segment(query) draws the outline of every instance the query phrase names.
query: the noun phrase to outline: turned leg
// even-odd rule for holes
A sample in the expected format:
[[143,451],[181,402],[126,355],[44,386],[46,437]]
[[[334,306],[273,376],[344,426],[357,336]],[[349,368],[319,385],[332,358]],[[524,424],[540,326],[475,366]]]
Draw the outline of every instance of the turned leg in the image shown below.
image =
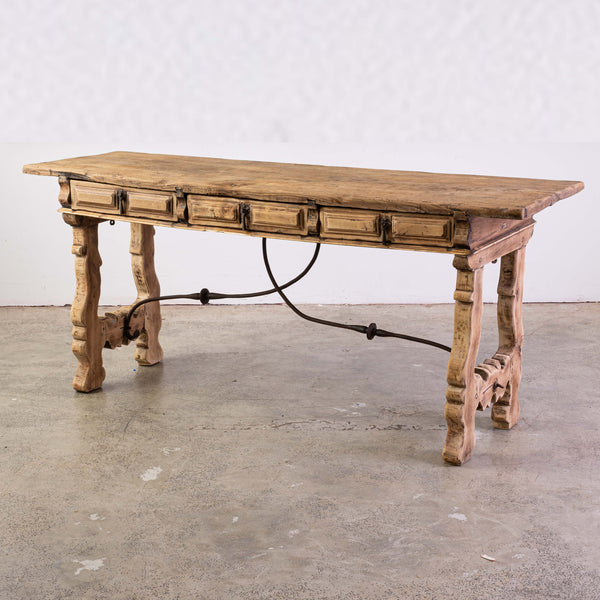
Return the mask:
[[447,383],[445,415],[448,427],[443,453],[444,460],[460,466],[470,458],[475,442],[474,420],[478,402],[477,396],[478,384],[474,369],[480,340],[482,307],[482,283],[483,267],[472,269],[466,261],[456,255],[453,264],[457,270],[457,282],[454,296],[455,300],[454,330],[453,343],[447,370]]
[[63,219],[73,228],[73,242],[72,251],[75,257],[76,291],[71,310],[71,318],[73,326],[73,335],[72,350],[78,361],[78,367],[73,382],[73,387],[78,391],[87,392],[100,388],[105,377],[105,371],[102,365],[102,350],[104,339],[98,315],[98,308],[101,281],[100,272],[101,260],[98,248],[98,219],[65,214]]
[[[131,238],[130,249],[133,275],[138,294],[136,301],[160,295],[160,287],[154,266],[154,226],[136,223],[131,223]],[[160,302],[149,302],[142,307],[145,312],[144,326],[137,340],[135,359],[141,365],[152,365],[161,361],[163,357],[163,352],[158,340],[161,323]]]
[[519,416],[518,390],[521,377],[521,360],[523,337],[522,310],[522,300],[525,250],[525,246],[502,257],[501,262],[498,289],[498,303],[497,307],[499,340],[498,354],[510,357],[510,373],[503,391],[493,405],[492,410],[492,417],[494,426],[501,429],[510,429],[517,423]]

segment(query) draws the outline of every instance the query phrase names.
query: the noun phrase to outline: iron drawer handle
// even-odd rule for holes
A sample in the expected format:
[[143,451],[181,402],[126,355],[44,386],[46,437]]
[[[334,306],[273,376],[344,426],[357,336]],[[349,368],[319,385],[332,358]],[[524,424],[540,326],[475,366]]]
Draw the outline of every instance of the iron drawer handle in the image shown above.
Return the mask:
[[387,238],[392,225],[390,218],[385,216],[380,216],[380,225],[383,245],[390,245],[391,241]]
[[250,207],[247,203],[243,203],[240,205],[240,209],[242,221],[242,230],[246,231],[249,230],[248,224],[248,220],[250,216]]
[[119,210],[119,214],[126,214],[126,206],[127,192],[122,189],[118,189],[116,193],[117,206]]

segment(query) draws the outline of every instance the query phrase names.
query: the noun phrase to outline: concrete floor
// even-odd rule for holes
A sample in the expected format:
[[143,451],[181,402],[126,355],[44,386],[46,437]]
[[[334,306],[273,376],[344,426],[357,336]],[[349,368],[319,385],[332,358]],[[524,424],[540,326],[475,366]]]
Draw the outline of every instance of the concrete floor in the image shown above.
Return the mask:
[[[0,308],[0,599],[347,599],[600,599],[600,346],[599,342],[600,304],[574,305],[526,305],[524,313],[526,333],[521,422],[510,432],[493,430],[488,411],[477,415],[478,440],[472,461],[460,468],[447,465],[440,458],[446,429],[443,414],[447,353],[436,349],[391,339],[368,340],[354,333],[324,328],[299,320],[283,306],[165,307],[162,340],[166,358],[161,366],[137,368],[131,347],[104,352],[107,377],[103,390],[86,396],[70,389],[75,360],[71,353],[68,308]],[[452,306],[309,307],[311,313],[428,336],[445,343],[451,340]],[[493,306],[486,306],[481,358],[493,353],[496,341]]]

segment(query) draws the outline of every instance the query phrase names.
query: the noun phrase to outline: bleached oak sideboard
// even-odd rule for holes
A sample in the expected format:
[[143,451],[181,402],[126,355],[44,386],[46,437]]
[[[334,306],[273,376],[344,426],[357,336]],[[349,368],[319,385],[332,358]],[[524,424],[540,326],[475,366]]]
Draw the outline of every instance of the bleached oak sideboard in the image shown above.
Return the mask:
[[[436,252],[454,255],[453,265],[457,271],[453,341],[448,365],[445,415],[448,429],[442,458],[451,463],[462,464],[470,458],[475,443],[474,424],[475,410],[492,406],[491,414],[495,428],[511,429],[519,418],[518,388],[521,376],[522,321],[521,314],[525,248],[533,232],[535,213],[583,189],[581,182],[363,169],[118,152],[26,165],[24,173],[57,176],[60,184],[59,199],[64,220],[72,227],[77,291],[72,305],[73,351],[79,363],[72,387],[85,393],[100,387],[105,377],[101,350],[129,343],[124,327],[131,305],[98,317],[101,260],[98,250],[98,224],[112,219],[131,223],[130,253],[139,300],[161,294],[154,266],[154,225],[238,233],[246,235],[321,243]],[[496,355],[476,366],[481,326],[482,302],[482,274],[484,265],[501,258],[497,308],[499,343]],[[161,321],[159,302],[149,302],[133,312],[129,326],[138,332],[135,358],[140,365],[155,365],[163,356],[158,337]]]

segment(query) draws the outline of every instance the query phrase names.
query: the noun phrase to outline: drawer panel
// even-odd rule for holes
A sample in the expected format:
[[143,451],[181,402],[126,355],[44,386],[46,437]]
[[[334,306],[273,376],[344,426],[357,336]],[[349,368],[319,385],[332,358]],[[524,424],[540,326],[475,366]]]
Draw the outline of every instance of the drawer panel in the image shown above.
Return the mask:
[[187,199],[188,215],[188,219],[191,224],[208,225],[216,226],[220,225],[229,228],[241,229],[242,225],[240,215],[240,200],[230,199],[218,197],[193,195],[189,194]]
[[321,208],[321,233],[324,237],[366,240],[376,240],[381,239],[380,213],[368,211],[345,209]]
[[106,214],[122,214],[131,216],[172,221],[178,220],[174,214],[174,197],[172,193],[149,190],[127,190],[114,186],[96,183],[73,180],[70,182],[71,188],[71,209],[76,210],[86,210]]
[[453,220],[449,217],[400,215],[392,214],[391,219],[392,224],[389,238],[392,243],[421,244],[441,246],[448,246],[452,245],[453,228]]
[[248,219],[248,229],[257,231],[289,233],[307,234],[307,207],[302,205],[284,204],[280,204],[268,202],[255,202],[251,201],[246,203],[250,209]]
[[451,246],[453,235],[453,219],[449,217],[430,215],[419,215],[400,213],[345,209],[323,207],[321,211],[321,235],[325,238],[345,239],[350,240],[379,241],[383,242],[382,219],[387,225],[384,242],[394,244],[437,246]]
[[70,183],[71,187],[71,207],[75,210],[92,210],[112,214],[118,214],[120,211],[118,199],[117,189],[111,186],[95,183],[72,180]]
[[307,220],[307,206],[282,203],[254,201],[250,200],[196,195],[190,194],[187,200],[189,223],[222,228],[263,232],[307,234],[308,229]]
[[173,221],[177,220],[173,210],[174,203],[173,200],[173,194],[150,191],[127,191],[127,200],[124,212],[128,215],[141,217],[156,218]]

